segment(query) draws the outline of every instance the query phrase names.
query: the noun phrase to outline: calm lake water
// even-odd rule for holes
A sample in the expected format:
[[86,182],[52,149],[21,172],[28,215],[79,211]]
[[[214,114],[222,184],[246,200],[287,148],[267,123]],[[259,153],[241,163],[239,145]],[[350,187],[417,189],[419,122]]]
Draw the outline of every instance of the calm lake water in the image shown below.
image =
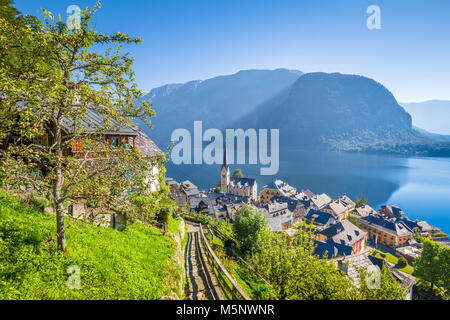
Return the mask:
[[[316,193],[324,192],[335,198],[345,194],[352,198],[366,196],[368,203],[377,211],[381,205],[396,204],[400,206],[409,218],[425,220],[431,224],[439,227],[446,233],[450,233],[450,158],[413,158],[384,155],[358,154],[316,151],[292,150],[280,150],[280,165],[278,174],[274,176],[261,176],[259,165],[230,165],[231,173],[236,168],[241,168],[245,177],[252,177],[257,179],[259,190],[265,185],[276,179],[282,179],[298,189],[309,189]],[[170,162],[167,166],[167,176],[173,178],[178,181],[189,180],[202,189],[208,189],[216,185],[220,178],[220,165],[175,165]]]

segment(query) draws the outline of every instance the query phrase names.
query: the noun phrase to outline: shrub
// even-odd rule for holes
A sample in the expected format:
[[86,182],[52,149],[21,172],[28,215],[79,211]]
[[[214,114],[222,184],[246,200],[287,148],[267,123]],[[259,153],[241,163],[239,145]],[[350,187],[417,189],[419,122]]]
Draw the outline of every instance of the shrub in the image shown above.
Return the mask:
[[40,196],[33,196],[32,200],[31,201],[32,206],[35,208],[42,210],[43,208],[51,206],[51,202],[49,200],[44,197]]
[[264,230],[267,226],[267,220],[263,213],[259,212],[256,212],[246,205],[243,206],[243,207],[237,210],[235,216],[235,220],[232,226],[233,230],[233,234],[237,242],[239,250],[243,253],[256,252],[260,249],[260,243],[261,241],[259,236]]
[[403,268],[408,265],[408,263],[407,259],[403,258],[405,257],[400,257],[398,261],[397,266],[399,268]]

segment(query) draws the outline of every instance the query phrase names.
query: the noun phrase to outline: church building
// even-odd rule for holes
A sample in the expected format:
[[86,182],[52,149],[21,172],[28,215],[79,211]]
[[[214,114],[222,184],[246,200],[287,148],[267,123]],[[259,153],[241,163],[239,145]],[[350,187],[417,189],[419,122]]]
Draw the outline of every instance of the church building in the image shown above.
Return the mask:
[[221,178],[220,183],[221,189],[221,193],[227,194],[231,194],[241,196],[245,196],[249,197],[252,201],[257,201],[257,184],[256,179],[250,178],[238,178],[230,177],[230,169],[227,163],[226,148],[225,146],[224,151],[224,155],[223,162],[221,170]]

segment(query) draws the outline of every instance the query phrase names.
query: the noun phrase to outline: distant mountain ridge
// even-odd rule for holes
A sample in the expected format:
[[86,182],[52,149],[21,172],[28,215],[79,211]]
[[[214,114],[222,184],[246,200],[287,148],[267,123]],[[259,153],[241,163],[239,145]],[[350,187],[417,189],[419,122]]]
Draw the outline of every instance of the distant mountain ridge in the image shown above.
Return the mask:
[[292,85],[303,73],[297,70],[277,69],[273,70],[243,70],[231,75],[220,76],[205,80],[195,80],[180,84],[168,84],[151,90],[145,98],[152,102],[156,115],[154,122],[154,128],[151,132],[152,137],[163,149],[169,145],[172,131],[178,128],[185,128],[191,131],[194,120],[202,120],[204,128],[224,128],[241,117],[244,111],[250,111],[280,91]]
[[413,125],[421,128],[429,132],[442,135],[450,135],[450,101],[446,100],[430,100],[430,101],[406,103],[400,103],[405,109],[409,113],[410,113],[413,119]]
[[196,80],[181,84],[171,84],[156,88],[150,91],[146,98],[152,101],[157,114],[151,136],[163,149],[169,144],[172,131],[177,128],[186,128],[192,132],[193,120],[202,120],[204,129],[209,128],[255,128],[280,129],[280,146],[292,148],[312,147],[346,151],[382,152],[419,155],[450,156],[450,144],[436,136],[413,128],[411,115],[398,103],[390,91],[379,83],[367,77],[334,73],[310,73],[304,74],[297,70],[277,69],[275,70],[244,70],[228,76],[221,76],[202,81]]
[[280,128],[280,144],[293,147],[325,145],[332,148],[341,150],[358,151],[383,144],[431,142],[427,137],[412,129],[412,122],[411,117],[397,102],[393,95],[383,86],[374,80],[361,76],[336,73],[308,73],[299,78],[290,89],[283,92],[273,101],[269,101],[238,122],[241,126],[245,124],[249,127],[264,128]]

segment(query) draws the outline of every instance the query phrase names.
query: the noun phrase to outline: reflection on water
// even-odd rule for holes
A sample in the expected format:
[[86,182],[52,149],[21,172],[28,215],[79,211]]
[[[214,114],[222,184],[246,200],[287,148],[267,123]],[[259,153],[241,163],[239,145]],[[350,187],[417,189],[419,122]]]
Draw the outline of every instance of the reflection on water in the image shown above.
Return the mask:
[[[259,189],[275,179],[282,179],[298,189],[309,189],[316,193],[324,192],[335,198],[346,193],[350,198],[366,196],[370,205],[377,209],[384,204],[398,204],[410,218],[414,219],[418,218],[425,219],[430,223],[439,226],[443,231],[450,232],[450,159],[436,158],[409,158],[394,156],[326,152],[285,149],[280,151],[280,168],[277,176],[259,176],[260,170],[259,165],[230,165],[231,173],[236,168],[241,168],[246,177],[253,177],[257,179]],[[167,176],[179,180],[189,180],[202,189],[208,189],[215,186],[220,178],[220,165],[175,165],[169,162]]]

